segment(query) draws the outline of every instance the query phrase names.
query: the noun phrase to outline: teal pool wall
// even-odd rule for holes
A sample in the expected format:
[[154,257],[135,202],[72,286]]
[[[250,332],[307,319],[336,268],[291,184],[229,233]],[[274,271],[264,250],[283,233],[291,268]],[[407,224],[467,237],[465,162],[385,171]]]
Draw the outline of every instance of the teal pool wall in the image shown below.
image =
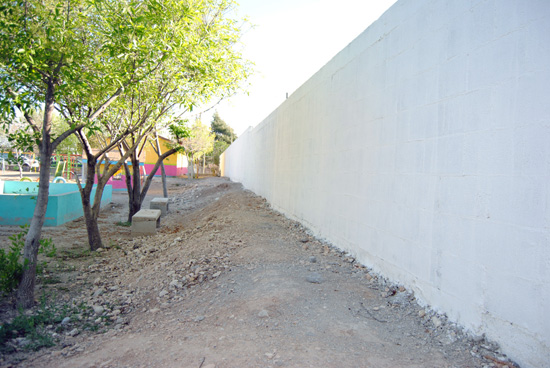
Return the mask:
[[[4,181],[0,181],[0,225],[19,225],[30,224],[34,211],[38,189],[38,183],[34,182]],[[81,198],[77,185],[70,183],[50,183],[48,204],[44,226],[57,226],[83,216],[83,212]],[[101,208],[111,202],[112,194],[112,185],[107,185],[104,190],[101,201]],[[95,193],[95,184],[91,196],[93,200]]]

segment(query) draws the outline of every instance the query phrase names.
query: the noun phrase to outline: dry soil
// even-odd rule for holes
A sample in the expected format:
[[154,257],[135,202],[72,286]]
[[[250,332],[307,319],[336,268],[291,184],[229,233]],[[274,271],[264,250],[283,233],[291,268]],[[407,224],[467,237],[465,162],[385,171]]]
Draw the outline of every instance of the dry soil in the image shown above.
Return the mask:
[[[82,219],[54,228],[45,228],[45,237],[52,237],[58,249],[57,257],[49,263],[48,272],[40,280],[55,279],[55,283],[41,282],[36,295],[46,292],[55,296],[56,303],[87,306],[89,311],[66,323],[61,332],[53,326],[48,326],[59,343],[54,347],[30,353],[15,340],[11,342],[16,352],[1,358],[0,366],[45,367],[191,367],[196,368],[255,367],[504,367],[506,359],[496,345],[479,338],[473,339],[442,316],[418,305],[413,294],[398,285],[393,285],[360,264],[352,257],[309,235],[301,225],[272,210],[266,201],[227,179],[210,177],[197,180],[169,178],[169,214],[163,218],[157,236],[131,239],[130,228],[115,224],[127,217],[126,194],[114,194],[113,203],[101,214],[100,225],[106,249],[94,254],[87,252],[86,233]],[[0,227],[0,241],[4,247],[8,244],[7,236],[18,231],[16,227]],[[146,209],[151,198],[161,196],[159,180],[155,181],[145,204]],[[4,300],[3,320],[8,320],[14,316]]]

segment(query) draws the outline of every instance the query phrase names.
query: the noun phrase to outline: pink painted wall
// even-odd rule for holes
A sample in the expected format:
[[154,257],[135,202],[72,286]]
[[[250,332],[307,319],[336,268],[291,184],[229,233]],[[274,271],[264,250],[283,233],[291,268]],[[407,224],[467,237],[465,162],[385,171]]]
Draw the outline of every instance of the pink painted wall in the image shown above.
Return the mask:
[[[187,174],[187,167],[178,167],[174,165],[165,165],[165,171],[167,176],[181,176]],[[144,164],[145,169],[148,174],[154,167],[154,164]],[[155,176],[160,176],[161,174],[161,169],[159,168],[155,174]]]

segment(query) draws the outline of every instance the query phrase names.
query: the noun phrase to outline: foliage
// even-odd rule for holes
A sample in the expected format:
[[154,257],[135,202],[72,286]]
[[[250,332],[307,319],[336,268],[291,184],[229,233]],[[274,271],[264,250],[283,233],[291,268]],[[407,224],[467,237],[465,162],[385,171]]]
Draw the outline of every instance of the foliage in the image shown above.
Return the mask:
[[[129,138],[131,143],[118,167],[137,149],[141,141],[172,108],[179,107],[183,110],[190,110],[216,96],[220,98],[233,94],[249,74],[248,64],[234,48],[240,37],[239,20],[232,19],[229,15],[234,4],[233,0],[157,0],[153,1],[131,0],[47,0],[14,0],[0,4],[0,125],[7,129],[17,116],[23,116],[31,129],[17,137],[18,144],[39,147],[42,169],[39,174],[41,183],[37,197],[36,209],[25,245],[25,253],[36,256],[47,203],[50,158],[59,145],[72,134],[77,134],[85,150],[91,154],[88,138],[102,131],[107,132],[110,141],[90,163],[94,165],[101,157],[134,132],[137,136]],[[18,295],[18,304],[27,307],[33,304],[35,269],[33,263],[25,270]],[[90,195],[83,192],[83,204],[91,246],[95,249],[100,238],[97,223],[99,208],[90,216]],[[68,125],[63,132],[53,129],[54,109],[60,113]],[[45,117],[39,122],[32,115],[41,107]],[[105,181],[119,169],[105,167]],[[116,133],[107,130],[106,121]],[[109,115],[102,119],[102,114],[108,111]],[[98,188],[96,198],[102,192]]]
[[237,136],[234,132],[233,128],[228,125],[224,120],[222,120],[217,111],[213,114],[213,119],[211,123],[211,130],[215,135],[215,141],[222,141],[228,144],[228,145],[232,143],[237,137]]
[[214,142],[213,155],[213,162],[214,164],[219,166],[220,162],[220,157],[223,152],[229,147],[228,143],[222,140]]
[[[22,231],[9,237],[11,245],[7,254],[4,249],[0,249],[0,294],[8,294],[16,288],[20,281],[24,269],[28,264],[28,260],[22,260],[22,253],[24,245],[24,240],[28,230],[28,225],[23,225],[21,226]],[[55,257],[57,252],[56,248],[52,240],[53,239],[45,238],[40,240],[40,248],[39,253],[43,254],[48,257]]]
[[[76,135],[69,135],[66,139],[59,143],[56,149],[55,153],[68,155],[81,154],[82,152],[82,147]],[[65,120],[62,116],[56,114],[52,121],[52,130],[55,136],[59,136],[64,132],[70,129],[70,126]]]
[[198,118],[193,124],[190,129],[190,137],[183,139],[182,144],[185,150],[188,159],[194,161],[200,159],[204,155],[212,152],[214,145],[215,134],[210,132],[207,126],[202,123]]
[[115,225],[125,227],[130,227],[132,223],[131,222],[127,222],[119,221],[115,223]]

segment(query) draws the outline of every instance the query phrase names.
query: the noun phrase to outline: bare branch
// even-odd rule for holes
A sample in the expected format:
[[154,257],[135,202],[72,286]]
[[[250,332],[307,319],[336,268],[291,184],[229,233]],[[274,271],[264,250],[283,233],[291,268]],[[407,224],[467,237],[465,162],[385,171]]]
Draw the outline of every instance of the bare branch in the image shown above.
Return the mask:
[[125,87],[119,87],[115,93],[97,109],[89,118],[89,120],[93,120],[105,110],[111,103],[115,101],[118,96],[123,92],[124,88]]

